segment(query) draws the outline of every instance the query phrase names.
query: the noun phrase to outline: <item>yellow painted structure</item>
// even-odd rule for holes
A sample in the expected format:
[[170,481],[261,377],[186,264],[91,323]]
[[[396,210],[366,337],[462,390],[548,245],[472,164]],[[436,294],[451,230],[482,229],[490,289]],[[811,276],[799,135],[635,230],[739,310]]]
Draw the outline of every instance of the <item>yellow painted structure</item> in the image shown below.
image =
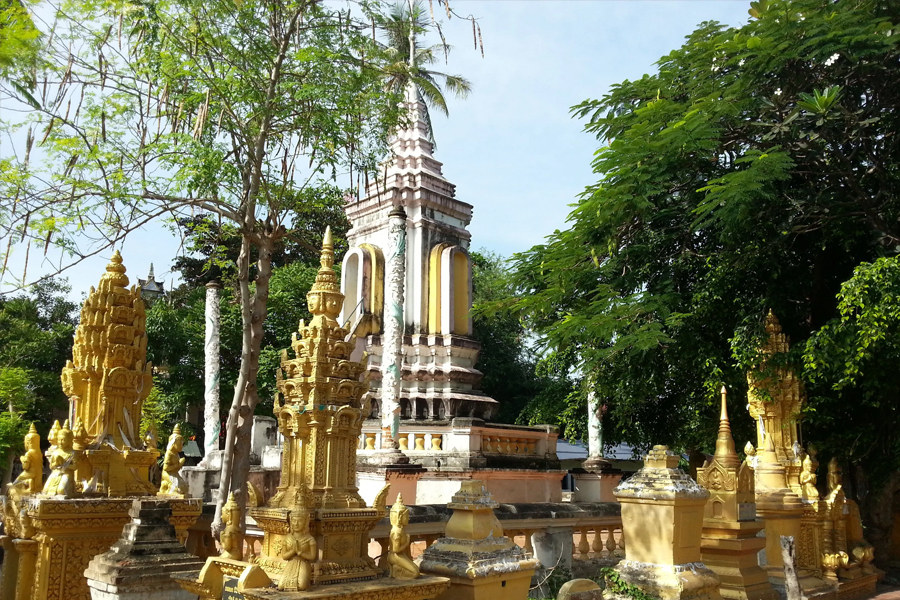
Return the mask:
[[[138,287],[130,287],[120,253],[116,250],[97,288],[93,288],[84,303],[73,347],[73,358],[62,371],[62,385],[69,398],[74,423],[55,424],[48,437],[51,445],[47,453],[52,471],[39,494],[18,482],[10,485],[3,508],[6,531],[15,552],[3,561],[16,564],[15,596],[3,585],[1,600],[91,600],[84,572],[91,559],[119,539],[123,528],[130,520],[131,497],[156,495],[157,490],[149,478],[149,467],[155,463],[160,453],[152,442],[142,446],[139,434],[141,407],[153,384],[147,359],[144,304]],[[202,500],[172,498],[172,523],[181,541],[202,510]],[[40,458],[32,454],[31,463]]]
[[[805,454],[800,445],[798,420],[806,398],[804,386],[792,368],[769,365],[769,358],[790,350],[790,339],[783,331],[777,317],[770,311],[766,317],[765,325],[768,337],[761,350],[763,360],[757,369],[748,373],[750,414],[757,422],[758,449],[765,448],[759,455],[756,484],[757,510],[766,521],[767,550],[770,578],[777,586],[783,582],[778,535],[794,535],[797,542],[797,560],[805,595],[836,595],[845,600],[873,593],[878,573],[871,565],[874,550],[863,538],[856,503],[843,495],[839,466],[835,460],[829,465],[828,496],[821,498],[816,487],[818,463],[812,450]],[[854,535],[848,538],[847,527],[854,529]]]
[[462,487],[447,506],[454,511],[446,526],[445,535],[425,550],[421,564],[421,572],[450,578],[450,587],[434,600],[525,600],[528,596],[530,581],[539,562],[503,534],[502,526],[492,510],[497,506],[480,480],[470,480],[462,483]]
[[721,599],[718,576],[701,563],[701,535],[704,513],[709,493],[678,468],[679,457],[671,453],[666,446],[655,446],[644,458],[644,468],[616,488],[615,494],[622,507],[623,532],[627,541],[626,558],[615,567],[623,581],[641,588],[645,593],[663,600],[684,600],[691,599],[716,600]]
[[[360,362],[349,360],[354,344],[345,340],[348,332],[337,322],[344,300],[333,266],[334,256],[331,228],[326,229],[316,281],[307,296],[309,310],[313,317],[308,326],[302,322],[292,340],[293,359],[284,350],[276,380],[278,391],[273,409],[284,441],[281,480],[276,493],[264,507],[254,507],[249,511],[264,533],[261,555],[252,564],[216,557],[207,560],[207,579],[179,580],[182,587],[205,598],[218,598],[220,576],[215,571],[235,578],[254,565],[280,590],[255,588],[248,580],[239,586],[245,598],[336,598],[348,596],[400,600],[431,599],[450,584],[447,579],[430,577],[402,581],[382,579],[383,573],[367,553],[371,530],[386,514],[387,485],[369,508],[356,489],[356,451],[362,425],[361,398],[368,389],[365,358]],[[311,586],[303,591],[281,590],[290,576]],[[304,551],[315,548],[315,559],[309,560]],[[308,520],[308,529],[299,522],[298,513]],[[314,544],[304,537],[301,550],[298,536],[312,536]]]
[[722,387],[720,423],[714,456],[706,466],[697,471],[698,483],[710,492],[705,508],[701,544],[702,562],[717,574],[721,581],[720,592],[723,598],[737,600],[777,600],[778,594],[769,581],[766,573],[758,564],[758,552],[765,547],[765,539],[756,536],[764,527],[764,523],[756,518],[754,474],[749,464],[740,460],[736,452],[727,412],[726,391]]

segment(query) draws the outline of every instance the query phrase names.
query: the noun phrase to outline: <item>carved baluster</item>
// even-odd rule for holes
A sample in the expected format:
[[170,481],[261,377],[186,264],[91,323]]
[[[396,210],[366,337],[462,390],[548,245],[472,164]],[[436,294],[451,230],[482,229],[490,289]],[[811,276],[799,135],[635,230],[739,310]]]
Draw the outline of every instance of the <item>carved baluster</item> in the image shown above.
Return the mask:
[[533,532],[530,530],[524,530],[524,547],[525,551],[529,553],[533,556],[534,554],[534,550],[532,540],[532,536]]
[[492,438],[486,435],[482,437],[482,453],[488,453],[492,452]]
[[620,530],[620,534],[617,546],[619,555],[625,556],[626,543],[624,531],[624,527]]
[[591,544],[592,558],[600,558],[603,550],[603,546],[601,536],[602,528],[598,527],[593,528],[594,536]]
[[376,436],[378,435],[375,433],[366,433],[366,442],[365,450],[375,450]]
[[588,528],[582,527],[580,530],[580,537],[577,548],[578,550],[578,559],[587,559],[589,555],[590,550],[590,546],[588,542],[588,535],[587,537]]
[[530,454],[535,454],[536,452],[536,446],[537,440],[528,440],[527,445],[527,453]]
[[431,445],[431,451],[440,451],[442,450],[441,446],[442,438],[441,434],[432,434]]
[[408,435],[401,435],[399,441],[399,449],[402,451],[409,451],[409,440]]
[[606,542],[606,548],[610,557],[614,555],[616,548],[616,542],[614,534],[614,528],[610,527],[608,529],[608,536]]
[[425,451],[425,433],[415,433],[415,451]]

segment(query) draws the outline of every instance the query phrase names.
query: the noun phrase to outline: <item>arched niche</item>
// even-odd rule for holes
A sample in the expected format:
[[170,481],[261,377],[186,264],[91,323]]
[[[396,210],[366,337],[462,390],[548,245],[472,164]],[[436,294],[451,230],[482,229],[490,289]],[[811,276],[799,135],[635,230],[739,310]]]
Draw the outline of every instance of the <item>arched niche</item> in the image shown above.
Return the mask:
[[434,334],[453,334],[469,336],[472,329],[470,313],[472,303],[471,262],[467,252],[459,246],[440,243],[431,250],[429,264],[429,291],[428,332]]
[[360,244],[360,246],[352,248],[346,253],[342,263],[341,280],[341,290],[345,297],[340,319],[341,326],[351,327],[359,315],[369,317],[365,333],[379,333],[383,311],[384,279],[384,259],[381,249],[370,244]]

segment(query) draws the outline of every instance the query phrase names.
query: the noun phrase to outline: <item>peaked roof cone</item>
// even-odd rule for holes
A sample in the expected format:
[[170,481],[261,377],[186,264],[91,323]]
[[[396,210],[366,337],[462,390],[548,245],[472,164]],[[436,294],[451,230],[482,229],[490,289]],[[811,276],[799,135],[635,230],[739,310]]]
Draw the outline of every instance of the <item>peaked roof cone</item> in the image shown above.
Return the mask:
[[733,467],[739,466],[741,462],[736,452],[727,411],[727,391],[724,385],[721,389],[721,404],[720,421],[716,443],[715,460],[724,466]]

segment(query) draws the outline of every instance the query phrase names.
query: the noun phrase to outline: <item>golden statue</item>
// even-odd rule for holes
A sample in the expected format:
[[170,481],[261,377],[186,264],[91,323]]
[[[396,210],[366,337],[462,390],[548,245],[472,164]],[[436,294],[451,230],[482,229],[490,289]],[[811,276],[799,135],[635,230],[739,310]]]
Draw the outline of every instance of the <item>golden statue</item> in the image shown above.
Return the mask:
[[403,504],[402,497],[399,493],[390,511],[390,521],[392,526],[390,534],[390,549],[388,555],[388,562],[390,566],[390,576],[395,579],[406,580],[416,579],[419,575],[419,567],[412,561],[410,553],[410,536],[406,533],[405,528],[409,522],[409,509]]
[[43,466],[43,456],[40,450],[40,437],[33,423],[24,438],[25,454],[20,457],[23,471],[11,485],[21,494],[33,494],[42,492]]
[[806,454],[802,464],[803,469],[800,475],[800,481],[802,493],[800,497],[804,500],[817,500],[819,497],[819,493],[816,487],[817,480],[817,476],[814,471],[812,459],[810,455]]
[[162,482],[160,487],[159,496],[172,496],[185,497],[187,490],[187,483],[180,473],[182,467],[186,459],[180,457],[180,453],[183,448],[183,437],[181,433],[180,426],[176,424],[169,438],[163,464]]
[[828,464],[828,485],[829,495],[838,491],[842,488],[842,470],[838,462],[836,457],[832,457]]
[[303,500],[298,499],[289,514],[290,533],[285,538],[281,558],[287,562],[278,585],[278,590],[291,591],[304,591],[310,587],[312,577],[311,564],[317,557],[317,544],[309,529],[310,512],[303,496]]
[[223,507],[222,518],[225,527],[220,537],[221,546],[222,548],[220,556],[235,560],[243,560],[243,536],[240,525],[241,515],[240,508],[235,499],[233,491],[229,496],[228,500]]
[[69,427],[69,423],[67,420],[56,437],[57,445],[50,458],[50,467],[52,472],[43,489],[43,494],[48,495],[71,497],[75,495],[75,473],[77,457],[73,447],[74,439],[73,433]]

